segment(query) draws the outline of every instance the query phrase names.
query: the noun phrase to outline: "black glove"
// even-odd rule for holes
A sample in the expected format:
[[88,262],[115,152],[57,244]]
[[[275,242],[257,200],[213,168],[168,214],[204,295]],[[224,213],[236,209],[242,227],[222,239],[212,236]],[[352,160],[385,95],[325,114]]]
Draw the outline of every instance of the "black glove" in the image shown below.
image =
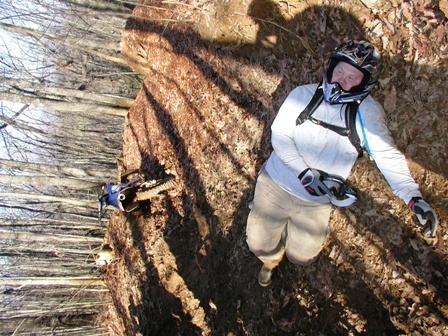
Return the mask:
[[323,196],[327,194],[328,187],[321,181],[328,175],[324,172],[316,169],[308,168],[302,171],[298,177],[302,184],[311,196]]
[[415,212],[418,221],[421,225],[426,226],[424,231],[424,235],[431,233],[431,237],[435,237],[439,221],[435,212],[433,208],[420,197],[413,197],[407,206]]

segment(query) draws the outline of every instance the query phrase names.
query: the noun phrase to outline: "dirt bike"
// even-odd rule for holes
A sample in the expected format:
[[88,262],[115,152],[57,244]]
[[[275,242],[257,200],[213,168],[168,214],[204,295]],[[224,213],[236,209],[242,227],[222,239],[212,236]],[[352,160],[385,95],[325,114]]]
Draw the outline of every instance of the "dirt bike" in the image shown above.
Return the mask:
[[[140,201],[150,200],[161,192],[169,189],[174,186],[173,176],[170,175],[162,179],[156,180],[147,180],[147,176],[139,170],[137,169],[129,171],[122,175],[121,180],[122,182],[117,184],[113,183],[106,183],[102,188],[101,192],[98,196],[98,218],[100,222],[104,214],[108,205],[125,212],[130,212],[138,208]],[[138,176],[127,182],[126,178],[134,173]]]

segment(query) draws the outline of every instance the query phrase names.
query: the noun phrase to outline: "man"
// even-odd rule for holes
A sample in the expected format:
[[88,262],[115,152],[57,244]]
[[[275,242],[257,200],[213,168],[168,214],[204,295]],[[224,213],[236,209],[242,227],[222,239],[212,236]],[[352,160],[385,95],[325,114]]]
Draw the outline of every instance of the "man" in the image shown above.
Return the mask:
[[356,201],[356,192],[344,183],[363,147],[373,159],[393,191],[400,198],[416,213],[418,221],[435,237],[438,224],[437,214],[423,199],[417,185],[411,176],[404,155],[396,148],[385,123],[383,107],[368,94],[378,80],[381,67],[381,55],[369,42],[352,40],[343,43],[334,49],[326,66],[322,83],[299,86],[290,93],[282,105],[271,127],[271,141],[274,150],[260,171],[247,224],[247,242],[250,249],[263,263],[258,279],[261,286],[268,286],[271,282],[272,271],[280,262],[285,254],[292,263],[299,265],[308,265],[316,259],[326,240],[331,206],[346,206]]

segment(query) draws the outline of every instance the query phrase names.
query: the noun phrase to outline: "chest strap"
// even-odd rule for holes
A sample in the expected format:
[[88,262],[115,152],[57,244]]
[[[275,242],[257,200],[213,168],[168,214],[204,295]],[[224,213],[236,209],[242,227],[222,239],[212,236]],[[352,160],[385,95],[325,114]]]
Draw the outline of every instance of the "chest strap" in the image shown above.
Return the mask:
[[358,157],[362,157],[363,151],[359,137],[359,136],[356,130],[356,120],[359,104],[356,102],[346,104],[345,113],[345,119],[346,127],[342,127],[327,123],[311,116],[312,115],[324,99],[323,94],[322,83],[320,83],[309,103],[296,119],[296,126],[297,126],[308,120],[318,125],[326,128],[342,136],[347,136],[352,144],[358,152]]

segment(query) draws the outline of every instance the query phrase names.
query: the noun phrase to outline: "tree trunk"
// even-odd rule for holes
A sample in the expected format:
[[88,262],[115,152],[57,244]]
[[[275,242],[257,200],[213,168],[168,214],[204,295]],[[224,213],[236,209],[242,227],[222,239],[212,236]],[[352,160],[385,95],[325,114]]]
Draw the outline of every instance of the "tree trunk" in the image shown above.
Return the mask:
[[99,106],[95,104],[77,103],[59,101],[55,101],[44,98],[33,97],[26,95],[18,93],[14,93],[0,92],[0,100],[4,100],[14,102],[31,105],[38,107],[47,109],[66,113],[83,112],[87,114],[91,113],[94,114],[109,114],[121,116],[126,116],[129,109],[121,107],[103,106]]
[[0,182],[10,184],[17,184],[39,186],[60,186],[72,188],[77,189],[84,189],[93,190],[101,187],[101,183],[92,182],[79,179],[67,178],[62,178],[43,176],[20,176],[4,175],[0,175]]
[[70,198],[44,195],[33,193],[20,193],[0,192],[0,197],[10,198],[8,199],[15,198],[26,199],[30,200],[46,202],[56,202],[78,206],[90,208],[96,208],[98,203],[95,201],[84,201]]
[[[79,103],[78,99],[85,101],[90,101],[95,103],[95,104],[108,106],[129,108],[133,101],[132,99],[108,95],[94,93],[78,90],[59,87],[53,87],[31,82],[24,80],[2,77],[1,82],[12,88],[21,88],[21,93],[27,96],[47,98],[52,100],[67,101],[75,103]],[[33,90],[33,92],[28,92],[29,88]],[[73,101],[75,97],[76,101]]]
[[63,166],[59,165],[39,164],[13,160],[8,160],[0,159],[0,166],[4,168],[22,171],[32,172],[39,173],[43,175],[53,175],[59,177],[71,177],[83,179],[90,177],[94,177],[99,179],[103,179],[107,175],[112,175],[116,170],[108,170],[97,168],[89,167],[85,167],[81,166],[79,167],[71,165]]
[[[66,36],[60,37],[56,35],[28,28],[10,24],[0,21],[0,29],[10,32],[23,35],[34,37],[38,39],[42,39],[43,38],[55,42],[59,43],[68,47],[92,54],[101,58],[120,64],[127,65],[123,59],[117,57],[111,56],[101,52],[94,50],[93,48],[99,49],[104,48],[104,45],[98,45],[92,40],[86,39],[82,39],[82,45],[79,38],[71,38],[70,36]],[[121,52],[118,45],[114,50],[114,52]]]
[[[126,13],[128,17],[131,12],[130,10],[121,5],[116,4],[109,2],[93,0],[61,0],[61,2],[71,4],[77,6],[84,7],[90,10],[97,10],[101,12],[101,13],[105,12],[114,15],[118,13]],[[132,4],[132,1],[120,1],[126,4]],[[137,4],[138,4],[138,1],[133,1]]]
[[84,236],[67,235],[57,234],[41,234],[29,231],[9,230],[0,229],[0,237],[3,239],[26,242],[30,244],[33,242],[52,243],[59,244],[68,243],[72,244],[82,242],[98,243],[103,242],[103,238]]
[[105,286],[105,283],[100,279],[92,277],[32,277],[15,277],[17,278],[0,277],[0,285],[7,286],[58,286],[56,285],[65,286]]

